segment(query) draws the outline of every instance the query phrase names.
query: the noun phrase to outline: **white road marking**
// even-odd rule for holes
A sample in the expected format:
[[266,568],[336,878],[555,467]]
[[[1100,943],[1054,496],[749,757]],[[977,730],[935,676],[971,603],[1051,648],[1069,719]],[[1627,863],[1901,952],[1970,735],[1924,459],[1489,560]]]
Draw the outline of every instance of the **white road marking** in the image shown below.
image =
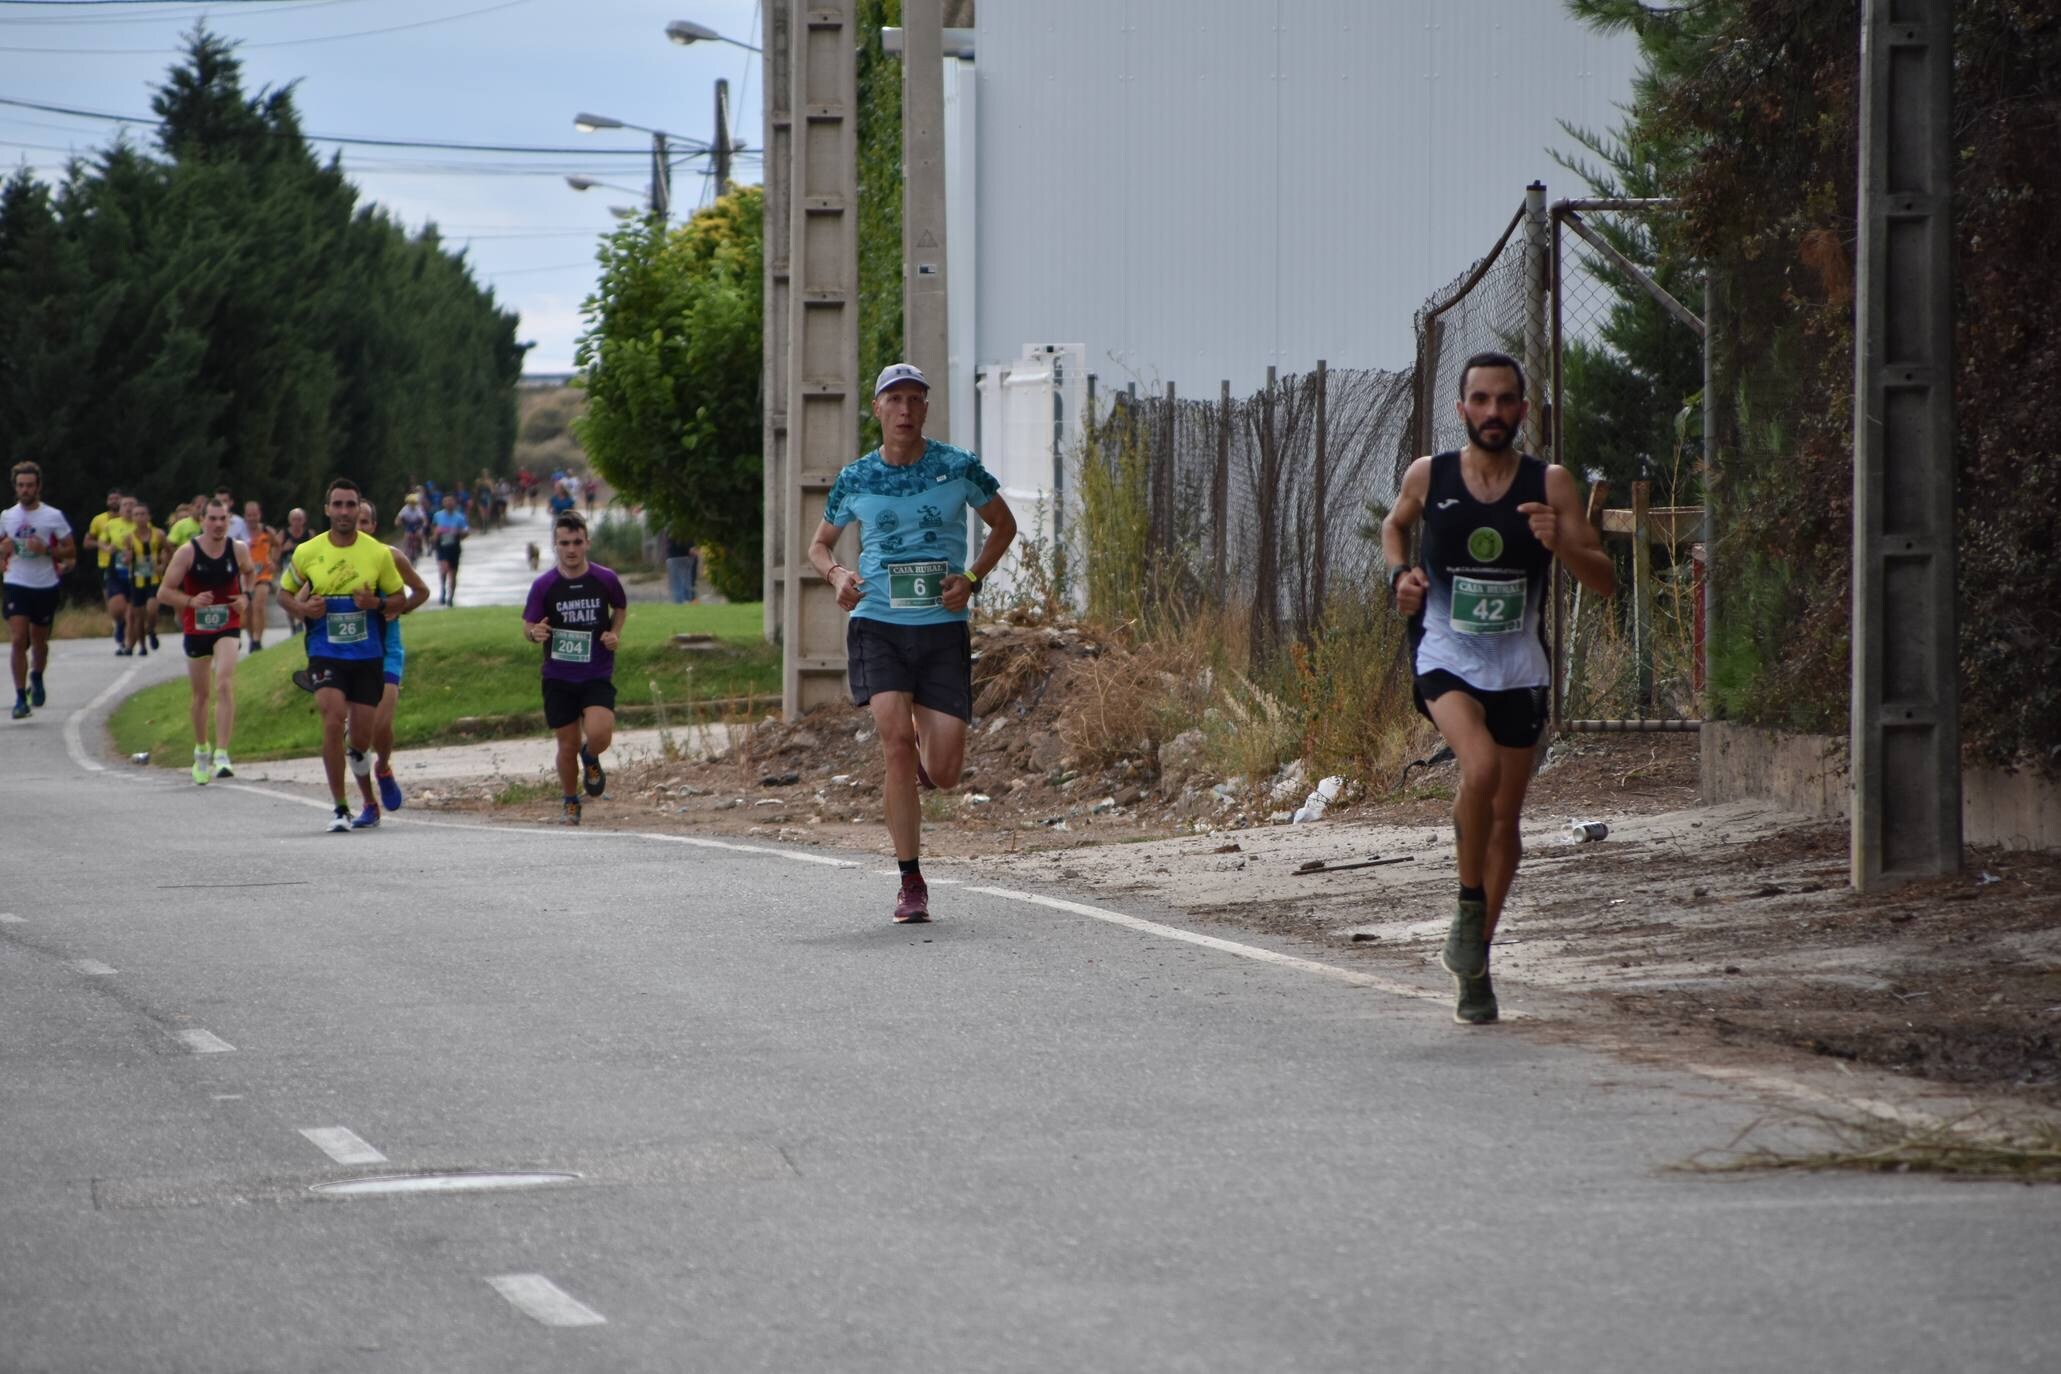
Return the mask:
[[16,924],[25,923],[25,919],[13,913],[0,912],[0,923]]
[[72,961],[73,968],[81,974],[89,976],[110,976],[117,973],[116,969],[100,961],[89,959],[77,959]]
[[387,1162],[387,1157],[349,1129],[342,1127],[301,1128],[300,1133],[337,1163],[349,1165]]
[[570,1296],[544,1276],[537,1274],[514,1274],[489,1277],[485,1281],[518,1310],[547,1326],[568,1327],[604,1324],[607,1318]]
[[1062,899],[996,887],[967,887],[965,891],[1035,904],[1107,922],[1163,938],[1188,943],[1223,952],[1417,1000],[1443,1002],[1451,998],[1447,992],[1429,990],[1382,977],[1176,928],[1118,912]]
[[234,1051],[235,1047],[219,1037],[204,1029],[190,1029],[177,1032],[176,1038],[193,1053],[217,1053]]
[[143,667],[139,664],[131,667],[119,676],[83,708],[70,713],[63,726],[62,733],[68,753],[76,764],[87,771],[105,771],[105,765],[89,756],[83,745],[81,734],[81,721],[124,690]]
[[[570,827],[467,823],[424,819],[417,816],[402,817],[383,812],[383,823],[489,833],[546,835],[572,840],[594,840],[614,838],[635,838],[738,853],[760,855],[801,863],[840,868],[861,868],[858,861],[693,836],[645,832],[602,830],[585,831]],[[331,811],[333,803],[245,784],[225,783],[218,787]]]

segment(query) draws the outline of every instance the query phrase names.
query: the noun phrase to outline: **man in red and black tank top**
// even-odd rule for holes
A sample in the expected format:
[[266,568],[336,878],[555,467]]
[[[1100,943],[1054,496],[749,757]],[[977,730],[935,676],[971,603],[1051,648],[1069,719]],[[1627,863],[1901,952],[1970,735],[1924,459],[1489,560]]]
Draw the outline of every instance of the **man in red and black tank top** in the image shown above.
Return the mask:
[[[180,547],[167,568],[160,597],[177,610],[183,629],[191,692],[190,714],[195,740],[192,776],[196,784],[234,775],[228,748],[234,720],[233,679],[243,620],[249,609],[249,588],[255,569],[247,546],[229,537],[229,510],[219,498],[206,506],[200,534]],[[215,732],[212,754],[208,742],[209,703],[212,696]]]
[[[1412,619],[1411,650],[1418,707],[1433,721],[1458,762],[1462,780],[1454,804],[1459,904],[1439,958],[1457,982],[1456,1022],[1473,1025],[1493,1023],[1499,1012],[1489,972],[1489,945],[1520,860],[1520,814],[1547,723],[1550,667],[1542,632],[1542,614],[1555,558],[1589,590],[1607,597],[1616,587],[1613,566],[1586,517],[1570,472],[1520,452],[1516,442],[1527,414],[1522,369],[1505,354],[1483,353],[1463,364],[1457,410],[1469,438],[1464,450],[1415,460],[1381,529],[1389,582],[1398,612]],[[1408,563],[1409,531],[1423,520],[1422,565]]]

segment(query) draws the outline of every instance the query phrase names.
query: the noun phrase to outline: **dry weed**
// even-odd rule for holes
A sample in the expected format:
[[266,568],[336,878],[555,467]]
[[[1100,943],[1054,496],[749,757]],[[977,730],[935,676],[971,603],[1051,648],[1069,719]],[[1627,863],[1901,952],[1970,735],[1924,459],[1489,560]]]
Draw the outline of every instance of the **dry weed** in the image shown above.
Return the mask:
[[[1824,1112],[1789,1109],[1755,1119],[1724,1148],[1701,1151],[1674,1168],[1686,1171],[1715,1173],[1769,1170],[1850,1170],[1870,1172],[1925,1172],[1967,1177],[1998,1178],[2027,1183],[2061,1181],[2061,1127],[2048,1120],[2011,1120],[1990,1109],[1977,1109],[1950,1119],[1926,1123],[1872,1116],[1845,1117]],[[1820,1148],[1750,1139],[1773,1131],[1796,1132],[1828,1142]]]

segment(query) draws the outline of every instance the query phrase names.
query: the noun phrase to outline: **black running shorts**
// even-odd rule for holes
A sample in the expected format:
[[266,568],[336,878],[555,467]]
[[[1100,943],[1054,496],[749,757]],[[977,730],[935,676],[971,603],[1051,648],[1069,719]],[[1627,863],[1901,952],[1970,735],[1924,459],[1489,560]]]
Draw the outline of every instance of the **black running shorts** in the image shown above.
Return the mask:
[[546,723],[553,731],[580,722],[586,709],[598,707],[613,712],[616,704],[616,690],[611,679],[597,679],[581,682],[570,682],[545,677],[542,681],[543,701]]
[[220,632],[200,633],[189,633],[184,635],[184,653],[190,659],[204,659],[213,657],[216,644],[224,639],[240,644],[241,630],[225,630]]
[[436,551],[437,560],[455,570],[459,567],[461,560],[462,543],[450,543],[448,544],[438,544]]
[[5,619],[24,618],[33,626],[49,627],[53,622],[61,600],[59,587],[38,588],[18,586],[4,583],[4,615]]
[[864,706],[876,692],[909,693],[917,704],[969,721],[973,718],[970,629],[966,621],[918,625],[902,625],[853,616],[847,629],[848,666],[853,703]]
[[345,659],[311,656],[308,661],[308,675],[315,691],[340,690],[348,703],[376,708],[381,702],[384,692],[383,665],[380,659]]
[[1547,688],[1543,686],[1495,691],[1479,689],[1450,671],[1435,669],[1416,678],[1414,693],[1417,709],[1430,720],[1428,703],[1451,691],[1460,691],[1480,702],[1484,709],[1488,731],[1496,744],[1508,748],[1531,748],[1536,746],[1546,727],[1548,714]]

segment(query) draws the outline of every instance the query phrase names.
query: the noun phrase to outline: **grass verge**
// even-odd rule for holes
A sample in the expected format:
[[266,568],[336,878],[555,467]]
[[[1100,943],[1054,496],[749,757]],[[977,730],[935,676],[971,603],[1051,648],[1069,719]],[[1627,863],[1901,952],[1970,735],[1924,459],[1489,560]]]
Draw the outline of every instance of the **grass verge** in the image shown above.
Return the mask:
[[[523,640],[518,607],[475,607],[412,615],[406,619],[407,669],[395,726],[397,748],[468,742],[493,734],[543,732],[539,683],[540,647]],[[677,723],[701,704],[780,693],[780,650],[763,640],[761,612],[757,604],[685,605],[639,603],[632,605],[614,671],[619,710],[629,723],[660,698]],[[292,685],[289,674],[306,663],[299,640],[276,637],[263,653],[242,657],[236,669],[234,755],[251,761],[319,753],[320,728],[312,697]],[[131,695],[114,712],[109,726],[122,754],[150,751],[154,763],[180,763],[190,757],[189,688],[184,676]],[[670,642],[679,633],[714,634],[716,648],[684,651]],[[458,721],[479,722],[461,731]]]

